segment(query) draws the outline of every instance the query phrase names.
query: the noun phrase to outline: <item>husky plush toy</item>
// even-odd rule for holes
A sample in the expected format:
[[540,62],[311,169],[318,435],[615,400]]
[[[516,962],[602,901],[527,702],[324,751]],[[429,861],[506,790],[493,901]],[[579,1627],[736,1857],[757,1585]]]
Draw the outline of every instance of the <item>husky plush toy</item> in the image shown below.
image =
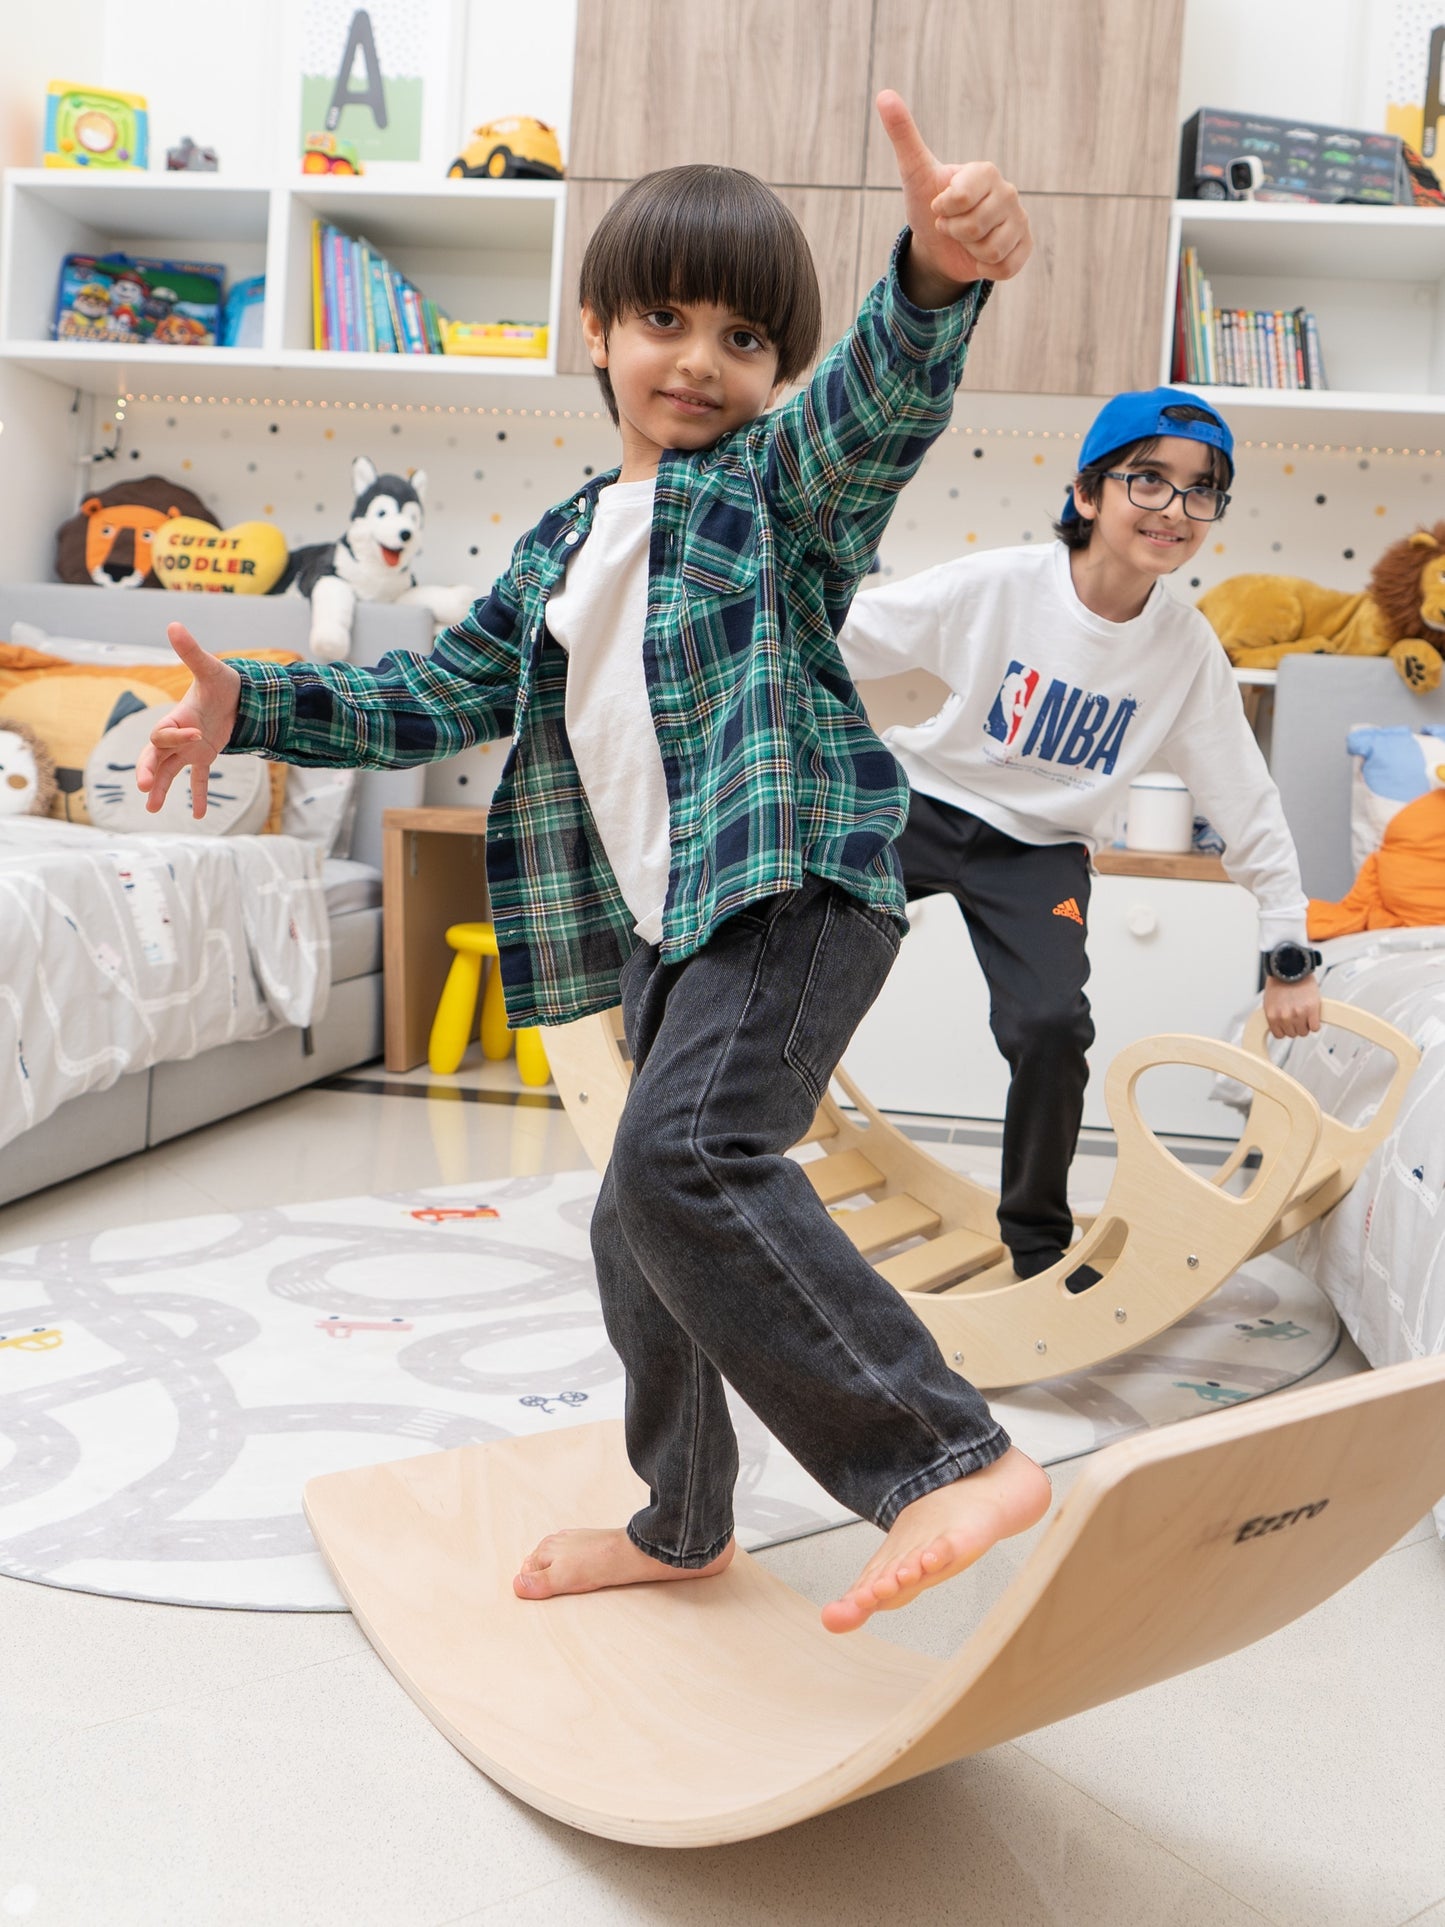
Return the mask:
[[300,547],[291,554],[286,571],[273,593],[287,590],[310,597],[312,609],[310,644],[314,658],[324,661],[343,659],[349,651],[355,605],[358,599],[425,605],[440,628],[461,619],[474,599],[473,590],[461,584],[449,588],[417,586],[412,566],[417,554],[426,482],[425,471],[415,470],[407,480],[395,475],[378,475],[373,462],[357,456],[351,470],[356,497],[349,526],[337,542]]

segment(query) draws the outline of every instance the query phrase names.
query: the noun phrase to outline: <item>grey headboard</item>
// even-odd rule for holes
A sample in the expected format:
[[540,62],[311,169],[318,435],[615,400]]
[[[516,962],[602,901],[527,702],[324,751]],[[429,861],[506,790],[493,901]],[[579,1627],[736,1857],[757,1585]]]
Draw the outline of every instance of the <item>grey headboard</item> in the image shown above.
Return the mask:
[[[219,650],[262,646],[308,654],[309,603],[297,596],[221,597],[170,594],[162,590],[123,591],[68,584],[0,584],[0,640],[9,640],[14,620],[29,621],[52,635],[133,645],[141,650],[166,649],[165,626],[171,620],[182,619],[206,647]],[[370,666],[391,650],[429,651],[435,627],[425,608],[363,603],[357,606],[350,661]],[[381,813],[385,808],[417,806],[423,801],[425,769],[363,773],[360,784],[352,856],[381,868]]]
[[1445,685],[1424,696],[1410,692],[1389,660],[1310,655],[1285,658],[1280,666],[1276,688],[1270,766],[1299,852],[1305,890],[1312,896],[1336,901],[1347,893],[1355,875],[1350,848],[1351,761],[1345,750],[1346,735],[1353,726],[1445,725]]

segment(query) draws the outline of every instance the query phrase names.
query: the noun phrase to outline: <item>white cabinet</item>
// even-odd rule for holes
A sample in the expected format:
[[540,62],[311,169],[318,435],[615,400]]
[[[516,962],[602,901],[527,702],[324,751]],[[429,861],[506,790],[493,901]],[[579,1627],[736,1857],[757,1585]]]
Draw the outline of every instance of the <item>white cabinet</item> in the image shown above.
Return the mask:
[[1161,381],[1171,380],[1179,253],[1193,245],[1217,307],[1310,310],[1316,315],[1329,389],[1285,391],[1232,385],[1200,390],[1230,415],[1249,410],[1249,432],[1311,443],[1348,438],[1381,447],[1439,437],[1445,415],[1445,217],[1427,208],[1178,201],[1171,217],[1165,328],[1161,349]]
[[[1108,1127],[1103,1075],[1114,1054],[1137,1038],[1173,1031],[1219,1038],[1257,991],[1257,910],[1251,894],[1232,883],[1109,874],[1094,877],[1089,918],[1090,998],[1097,1034],[1090,1056],[1091,1077],[1085,1104],[1085,1125]],[[913,1113],[1002,1119],[1009,1075],[988,1028],[988,992],[956,903],[949,897],[931,897],[911,906],[912,930],[878,1002],[860,1027],[844,1063],[873,1101],[887,1109]],[[1158,1069],[1147,1074],[1138,1087],[1141,1106],[1151,1127],[1173,1134],[1233,1139],[1237,1134],[1237,1115],[1209,1100],[1210,1078],[1201,1071]]]
[[[288,185],[246,184],[226,176],[136,173],[93,176],[62,170],[28,169],[7,172],[0,280],[0,359],[101,397],[136,395],[253,401],[269,398],[355,406],[460,406],[499,398],[498,378],[523,383],[555,374],[555,352],[539,359],[317,352],[312,345],[312,222],[317,218],[370,241],[455,319],[547,321],[555,350],[566,184],[534,180],[439,180],[416,186],[358,178],[300,176]],[[52,340],[50,336],[61,264],[66,253],[125,253],[222,263],[229,281],[264,272],[267,280],[263,346],[254,349],[164,347]]]

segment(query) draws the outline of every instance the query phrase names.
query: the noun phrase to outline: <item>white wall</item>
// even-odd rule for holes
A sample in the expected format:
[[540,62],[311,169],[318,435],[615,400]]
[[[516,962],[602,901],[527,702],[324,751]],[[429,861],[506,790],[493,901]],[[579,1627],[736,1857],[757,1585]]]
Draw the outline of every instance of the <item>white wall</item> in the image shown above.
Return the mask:
[[[80,488],[75,458],[81,449],[83,416],[71,417],[71,396],[56,384],[0,364],[0,578],[48,576],[55,527],[72,511]],[[83,80],[92,76],[76,70],[77,48],[99,45],[104,26],[105,0],[65,0],[65,5],[4,5],[0,54],[0,167],[35,165],[40,153],[47,85],[56,78]],[[47,450],[45,462],[36,464],[32,451]]]
[[[286,0],[250,0],[243,12],[244,30],[237,32],[237,0],[93,0],[104,21],[97,57],[80,78],[148,96],[152,168],[163,168],[165,151],[187,134],[216,150],[224,173],[256,179],[274,175],[284,150],[281,122],[285,89],[279,54],[285,39]],[[457,144],[464,129],[504,114],[526,113],[560,127],[565,155],[570,113],[576,0],[530,0],[509,7],[498,0],[454,0],[464,13],[464,76],[461,125],[450,131]],[[71,0],[60,0],[61,11],[76,11]]]
[[1302,120],[1384,128],[1388,42],[1393,0],[1186,0],[1179,108],[1180,124],[1201,106],[1285,116]]

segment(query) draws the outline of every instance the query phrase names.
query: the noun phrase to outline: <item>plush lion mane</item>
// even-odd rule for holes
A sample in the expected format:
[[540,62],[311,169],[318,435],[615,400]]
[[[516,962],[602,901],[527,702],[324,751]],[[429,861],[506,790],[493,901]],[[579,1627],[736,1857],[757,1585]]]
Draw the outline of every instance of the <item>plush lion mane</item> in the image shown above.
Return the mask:
[[24,742],[34,758],[37,774],[37,793],[31,808],[31,814],[46,815],[56,792],[56,771],[54,762],[46,743],[34,729],[18,719],[0,714],[0,734],[9,734]]
[[[1436,523],[1431,530],[1418,529],[1413,537],[1402,538],[1386,550],[1377,562],[1369,580],[1368,589],[1379,608],[1392,642],[1415,638],[1434,641],[1432,635],[1421,623],[1421,581],[1424,570],[1433,561],[1445,562],[1445,521]],[[1433,548],[1426,547],[1418,538],[1426,533],[1433,539]]]

